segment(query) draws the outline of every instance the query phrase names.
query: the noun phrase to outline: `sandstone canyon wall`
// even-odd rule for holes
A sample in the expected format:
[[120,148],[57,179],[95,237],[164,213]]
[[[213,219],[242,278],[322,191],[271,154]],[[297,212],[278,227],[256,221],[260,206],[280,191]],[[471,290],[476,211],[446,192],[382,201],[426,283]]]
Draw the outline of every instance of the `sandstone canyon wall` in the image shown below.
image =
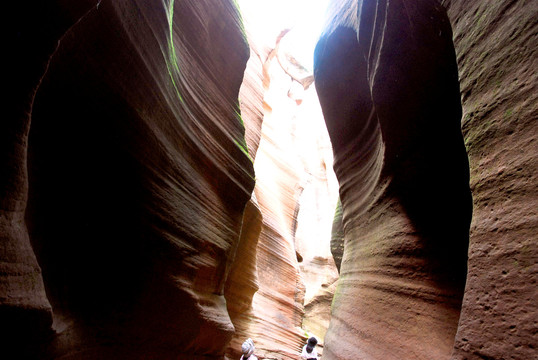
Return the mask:
[[536,357],[536,317],[537,233],[536,104],[536,1],[489,2],[445,1],[372,1],[334,0],[331,6],[327,27],[316,48],[315,80],[335,154],[335,170],[340,183],[342,214],[335,217],[333,244],[337,254],[342,233],[344,246],[339,281],[333,304],[331,322],[325,341],[324,359],[345,359],[357,357],[367,359],[527,359]]
[[237,8],[233,1],[152,1],[68,1],[27,3],[6,5],[18,24],[9,29],[10,76],[9,113],[1,123],[1,247],[0,298],[1,356],[74,359],[199,358],[221,358],[234,330],[226,306],[224,286],[239,244],[250,241],[239,238],[242,224],[256,232],[256,209],[250,206],[243,222],[243,212],[254,186],[253,163],[249,157],[237,100],[249,52]]

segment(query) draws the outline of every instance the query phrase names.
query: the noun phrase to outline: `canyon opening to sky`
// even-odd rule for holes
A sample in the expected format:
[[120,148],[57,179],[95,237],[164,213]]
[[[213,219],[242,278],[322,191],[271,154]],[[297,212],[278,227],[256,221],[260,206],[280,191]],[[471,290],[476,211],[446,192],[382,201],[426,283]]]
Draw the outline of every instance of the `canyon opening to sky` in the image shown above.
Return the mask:
[[[277,232],[282,236],[289,237],[286,242],[293,245],[300,272],[297,293],[304,293],[304,317],[302,323],[302,331],[319,339],[321,345],[330,320],[330,305],[338,277],[338,271],[331,253],[331,239],[334,216],[338,198],[338,183],[333,170],[333,155],[330,141],[313,81],[313,68],[314,50],[322,29],[329,0],[304,1],[266,0],[240,0],[238,3],[249,40],[256,39],[255,43],[251,41],[251,61],[267,60],[263,63],[264,111],[260,142],[255,156],[254,165],[257,181],[255,191],[256,196],[263,197],[261,210],[265,221],[278,228]],[[263,274],[275,271],[269,263],[258,262],[259,280],[271,282],[270,277]],[[253,308],[265,306],[255,293],[253,300]]]

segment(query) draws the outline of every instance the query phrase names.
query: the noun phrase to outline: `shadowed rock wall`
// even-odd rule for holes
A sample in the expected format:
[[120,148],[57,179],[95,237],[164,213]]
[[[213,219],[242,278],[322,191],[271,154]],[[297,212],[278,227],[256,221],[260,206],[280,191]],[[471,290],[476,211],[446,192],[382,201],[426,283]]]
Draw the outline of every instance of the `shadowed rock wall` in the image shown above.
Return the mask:
[[[22,77],[13,81],[13,112],[2,125],[2,169],[2,212],[2,262],[8,269],[0,275],[0,309],[11,321],[1,322],[2,334],[13,331],[13,323],[38,332],[35,337],[17,338],[12,350],[36,349],[37,357],[88,358],[221,358],[234,330],[227,311],[224,296],[225,281],[238,246],[245,207],[254,186],[253,164],[248,155],[237,100],[249,51],[234,2],[176,1],[149,4],[143,1],[104,1],[68,3],[61,1],[45,5],[30,2],[10,13],[21,17],[21,28],[13,30],[10,52],[15,56],[11,69]],[[32,254],[24,222],[24,211],[35,256]],[[29,175],[25,175],[27,147]],[[44,341],[42,349],[31,341]],[[42,279],[35,258],[43,272]]]
[[262,227],[262,216],[258,205],[255,196],[246,205],[240,239],[227,280],[225,290],[225,294],[228,312],[234,325],[235,331],[231,340],[227,347],[226,354],[231,358],[237,358],[241,356],[241,345],[247,338],[252,337],[251,330],[251,324],[254,317],[252,309],[252,300],[255,293],[259,288],[257,258],[257,249],[258,241]]
[[14,353],[21,357],[37,357],[52,336],[52,311],[50,303],[46,296],[41,270],[31,246],[25,218],[28,190],[27,150],[33,98],[42,75],[46,70],[49,57],[54,50],[61,35],[83,14],[91,8],[92,3],[88,1],[80,1],[77,6],[62,6],[66,4],[37,2],[5,4],[4,11],[12,16],[12,21],[6,30],[5,52],[12,54],[5,58],[4,64],[9,71],[4,78],[7,90],[5,95],[6,111],[0,124],[0,316],[0,348],[4,354]]
[[316,48],[315,81],[335,154],[335,169],[340,185],[344,239],[344,248],[338,285],[333,301],[331,323],[325,339],[324,358],[335,359],[448,359],[452,353],[465,282],[469,225],[472,205],[469,187],[469,167],[460,127],[461,110],[457,68],[450,25],[444,9],[435,1],[380,1],[334,1],[331,6],[330,20]]

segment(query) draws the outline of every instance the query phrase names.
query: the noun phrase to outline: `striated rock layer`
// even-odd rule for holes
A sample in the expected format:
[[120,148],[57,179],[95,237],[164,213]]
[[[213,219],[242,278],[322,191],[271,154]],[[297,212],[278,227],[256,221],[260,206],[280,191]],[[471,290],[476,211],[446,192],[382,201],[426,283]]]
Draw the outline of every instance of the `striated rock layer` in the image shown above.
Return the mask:
[[453,359],[531,359],[537,357],[536,325],[537,321],[536,282],[538,275],[538,249],[536,242],[538,231],[538,135],[537,48],[538,40],[537,29],[538,3],[531,1],[507,1],[501,2],[444,0],[454,31],[454,40],[460,72],[463,112],[462,127],[469,155],[471,175],[470,183],[474,201],[473,220],[470,231],[469,270]]
[[[44,4],[34,1],[8,12],[22,19],[12,33],[8,51],[15,58],[9,70],[22,77],[11,82],[14,90],[8,120],[1,123],[1,218],[0,326],[2,334],[10,333],[19,343],[3,336],[0,357],[11,351],[23,357],[23,351],[32,350],[38,358],[91,359],[182,358],[221,358],[234,330],[224,298],[226,279],[239,244],[254,240],[239,238],[242,226],[256,229],[257,213],[253,202],[243,214],[254,187],[253,164],[247,153],[245,131],[239,115],[238,96],[249,52],[234,1],[181,1],[159,2],[102,0],[71,3],[61,1]],[[243,279],[253,289],[254,278]],[[25,231],[25,216],[32,244]],[[25,169],[28,150],[28,177]]]
[[344,246],[338,285],[333,301],[331,323],[325,339],[324,359],[448,359],[452,353],[465,283],[469,229],[472,205],[469,187],[469,167],[460,127],[461,109],[457,68],[450,25],[444,8],[434,1],[350,1],[332,1],[329,22],[316,48],[315,82],[335,154],[334,168],[340,184]]

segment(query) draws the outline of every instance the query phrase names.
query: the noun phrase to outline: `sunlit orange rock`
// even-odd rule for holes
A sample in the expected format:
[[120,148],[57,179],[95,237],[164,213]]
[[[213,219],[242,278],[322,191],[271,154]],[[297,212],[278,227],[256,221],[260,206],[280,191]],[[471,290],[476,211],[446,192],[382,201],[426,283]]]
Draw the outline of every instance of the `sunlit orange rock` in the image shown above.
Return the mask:
[[265,65],[271,82],[264,95],[264,100],[267,105],[263,120],[262,135],[255,162],[256,182],[255,192],[263,218],[261,234],[258,243],[257,258],[259,289],[253,299],[253,317],[250,336],[256,344],[258,355],[264,357],[291,358],[303,340],[300,329],[303,313],[304,286],[300,277],[293,235],[294,213],[297,200],[297,185],[301,176],[296,170],[301,165],[292,148],[293,144],[290,130],[292,125],[288,111],[297,106],[292,102],[282,98],[282,86],[287,86],[272,79],[271,72],[282,71],[273,56]]
[[[301,329],[303,323],[305,295],[307,300],[316,296],[316,289],[325,290],[322,285],[334,282],[337,272],[330,255],[329,245],[332,216],[336,202],[336,179],[332,170],[332,151],[313,84],[313,77],[280,48],[281,40],[287,36],[288,30],[276,31],[272,42],[266,42],[252,29],[246,7],[243,14],[251,46],[262,61],[263,85],[263,123],[260,142],[255,157],[256,181],[255,193],[263,219],[256,262],[259,289],[253,297],[250,324],[246,333],[241,322],[239,336],[235,336],[229,351],[230,357],[239,356],[240,343],[248,337],[252,338],[256,346],[256,356],[280,359],[296,359],[305,340],[305,330]],[[244,99],[254,99],[255,95],[247,93],[257,89],[246,86],[251,80],[248,67],[242,90]],[[249,116],[257,116],[257,112],[243,112],[248,136],[250,120]],[[324,307],[328,310],[331,296],[324,296]],[[328,311],[325,322],[320,329],[328,325]]]

